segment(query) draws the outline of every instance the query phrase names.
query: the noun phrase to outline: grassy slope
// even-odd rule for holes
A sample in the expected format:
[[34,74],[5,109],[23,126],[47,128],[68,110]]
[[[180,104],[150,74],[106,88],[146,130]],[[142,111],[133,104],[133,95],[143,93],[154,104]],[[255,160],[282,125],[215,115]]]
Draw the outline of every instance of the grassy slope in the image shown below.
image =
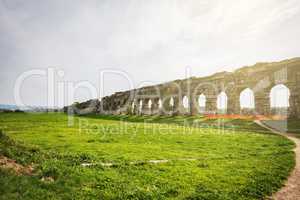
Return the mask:
[[[37,164],[35,175],[31,177],[25,176],[16,176],[5,170],[0,170],[0,199],[43,199],[47,198],[66,199],[98,198],[103,199],[245,199],[260,199],[280,187],[282,182],[294,165],[293,144],[284,138],[270,134],[252,133],[258,130],[264,132],[250,121],[232,120],[221,121],[226,130],[215,129],[220,121],[211,120],[207,121],[200,117],[138,117],[122,116],[122,122],[118,121],[121,117],[101,116],[75,117],[75,123],[72,127],[67,127],[67,117],[62,114],[0,114],[0,127],[10,138],[2,134],[0,141],[0,153],[15,159],[19,162],[25,164],[33,162]],[[98,165],[91,167],[83,167],[79,164],[86,163],[115,163],[113,167],[105,167]],[[168,158],[171,162],[155,165],[143,161]],[[54,183],[44,183],[39,180],[44,176],[50,176],[56,178]],[[195,125],[194,120],[200,128],[189,128],[181,125]],[[195,158],[197,161],[189,161],[179,160],[186,158]],[[129,165],[133,161],[139,161],[140,165]],[[149,123],[142,123],[146,119]]]
[[299,120],[294,119],[290,119],[289,121],[288,119],[288,132],[298,134],[300,135],[300,120],[298,119]]

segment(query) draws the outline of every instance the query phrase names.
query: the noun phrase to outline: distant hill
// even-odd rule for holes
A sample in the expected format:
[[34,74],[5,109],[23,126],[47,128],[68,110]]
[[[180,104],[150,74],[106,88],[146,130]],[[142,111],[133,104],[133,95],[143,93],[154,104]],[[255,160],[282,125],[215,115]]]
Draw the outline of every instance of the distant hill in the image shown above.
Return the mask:
[[33,112],[42,112],[51,111],[60,110],[60,108],[50,108],[43,106],[45,107],[41,106],[21,106],[5,104],[0,104],[0,110],[10,110],[14,111],[15,110],[19,110]]
[[14,110],[21,109],[19,107],[15,105],[1,104],[0,105],[0,109],[10,110]]

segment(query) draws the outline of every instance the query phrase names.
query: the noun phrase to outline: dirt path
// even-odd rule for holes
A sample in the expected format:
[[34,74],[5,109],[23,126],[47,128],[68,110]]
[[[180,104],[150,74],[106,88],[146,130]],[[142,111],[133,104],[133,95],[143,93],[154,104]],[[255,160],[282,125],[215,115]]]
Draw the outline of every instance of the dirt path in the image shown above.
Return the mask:
[[293,134],[285,134],[278,131],[267,126],[260,121],[257,120],[256,123],[261,126],[275,133],[283,136],[286,137],[291,140],[296,144],[296,148],[294,149],[296,157],[296,165],[293,171],[286,182],[284,187],[279,190],[281,191],[279,191],[273,195],[271,199],[278,200],[300,200],[300,139],[296,138]]

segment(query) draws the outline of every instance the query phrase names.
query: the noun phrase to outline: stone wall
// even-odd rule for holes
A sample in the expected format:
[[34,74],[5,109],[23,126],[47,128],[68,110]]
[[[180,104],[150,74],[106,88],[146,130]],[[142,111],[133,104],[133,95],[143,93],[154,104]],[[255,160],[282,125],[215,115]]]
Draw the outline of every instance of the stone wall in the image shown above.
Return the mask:
[[[271,114],[270,101],[270,92],[273,87],[279,84],[283,84],[290,89],[290,106],[288,110],[288,115],[300,118],[300,58],[293,58],[295,59],[285,60],[280,62],[268,63],[259,63],[253,66],[244,67],[233,72],[225,72],[217,73],[211,76],[198,78],[194,77],[182,80],[177,80],[163,84],[155,85],[118,93],[102,98],[101,102],[96,110],[97,113],[108,114],[125,114],[148,115],[195,115],[201,112],[214,114],[219,112],[217,108],[217,96],[222,92],[226,93],[228,100],[226,114],[239,114],[244,113],[240,107],[240,94],[244,89],[249,88],[254,92],[255,98],[255,110],[247,110],[247,114],[251,113],[261,115],[267,115]],[[198,98],[202,93],[206,98],[206,107],[200,109],[198,103]],[[189,101],[188,107],[183,107],[183,99],[186,95]],[[173,105],[170,105],[170,99],[173,99]],[[151,101],[151,107],[149,107],[149,101]]]

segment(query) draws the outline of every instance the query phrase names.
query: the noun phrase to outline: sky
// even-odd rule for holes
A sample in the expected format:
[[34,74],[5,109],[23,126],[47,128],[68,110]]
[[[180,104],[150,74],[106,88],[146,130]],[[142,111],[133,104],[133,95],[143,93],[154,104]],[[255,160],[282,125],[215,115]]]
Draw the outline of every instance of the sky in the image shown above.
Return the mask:
[[42,1],[34,0],[0,0],[0,104],[21,104],[40,106],[60,106],[67,105],[75,101],[82,101],[111,94],[118,91],[180,79],[190,76],[204,76],[223,71],[229,71],[258,62],[269,61],[277,61],[300,56],[299,36],[300,32],[300,4],[299,0],[186,0],[85,0],[46,0]]

